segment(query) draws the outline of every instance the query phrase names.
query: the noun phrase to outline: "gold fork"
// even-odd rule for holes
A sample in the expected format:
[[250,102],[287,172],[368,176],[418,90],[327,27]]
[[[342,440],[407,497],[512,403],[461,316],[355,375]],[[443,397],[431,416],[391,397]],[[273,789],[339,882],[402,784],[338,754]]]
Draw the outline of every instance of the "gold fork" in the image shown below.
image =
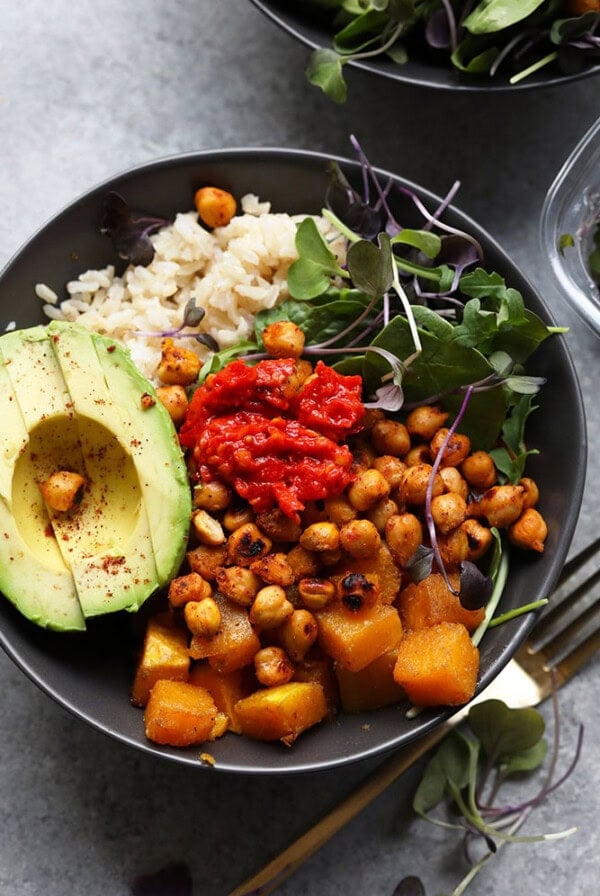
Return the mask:
[[258,872],[232,891],[228,896],[268,896],[336,833],[365,808],[447,734],[449,730],[463,720],[473,703],[492,698],[500,699],[514,707],[539,705],[550,695],[554,687],[563,685],[600,649],[600,602],[594,593],[594,587],[600,580],[600,568],[589,574],[573,588],[566,587],[600,550],[600,537],[565,564],[555,590],[529,638],[495,680],[471,703],[423,738],[394,753],[371,773],[333,809]]

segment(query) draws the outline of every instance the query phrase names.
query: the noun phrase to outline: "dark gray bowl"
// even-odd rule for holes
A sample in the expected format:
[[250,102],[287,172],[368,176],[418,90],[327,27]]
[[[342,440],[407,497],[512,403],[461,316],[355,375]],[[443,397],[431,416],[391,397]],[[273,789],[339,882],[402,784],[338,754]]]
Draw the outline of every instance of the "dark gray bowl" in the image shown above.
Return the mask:
[[[453,68],[449,63],[433,61],[433,54],[428,60],[423,53],[419,58],[415,54],[406,64],[396,64],[390,58],[378,57],[347,63],[353,67],[384,79],[419,87],[456,91],[490,93],[524,91],[539,88],[558,86],[600,73],[600,63],[573,74],[561,74],[548,65],[522,81],[510,85],[508,77],[499,72],[494,78],[464,74]],[[332,33],[318,15],[309,15],[304,11],[295,9],[295,5],[287,0],[250,0],[258,9],[290,35],[311,49],[331,46]]]
[[[295,213],[321,211],[326,184],[326,156],[307,152],[261,148],[212,151],[158,160],[111,179],[74,201],[31,238],[0,275],[0,331],[13,319],[20,328],[42,321],[41,303],[34,293],[34,284],[44,281],[60,293],[65,283],[89,267],[101,267],[116,260],[110,241],[99,232],[101,202],[108,190],[118,190],[135,209],[165,217],[190,208],[195,188],[208,182],[230,190],[237,196],[249,191],[272,201],[274,210]],[[141,624],[140,616],[104,617],[85,634],[52,634],[26,621],[0,595],[0,642],[10,657],[37,685],[64,707],[108,735],[155,756],[201,768],[198,748],[183,750],[160,748],[145,740],[141,710],[132,708],[128,700]],[[530,474],[540,483],[543,512],[550,525],[545,554],[514,561],[501,606],[505,611],[551,593],[566,556],[575,527],[583,491],[586,460],[586,431],[581,396],[565,337],[548,340],[535,355],[532,370],[548,379],[529,429],[530,446],[542,449],[540,455],[531,457]],[[409,721],[405,716],[406,706],[400,705],[367,714],[342,716],[303,734],[292,747],[255,742],[230,733],[209,746],[218,770],[251,773],[287,773],[329,768],[399,747],[439,724],[449,713],[430,710]],[[540,298],[498,245],[475,223],[451,207],[444,219],[477,237],[486,251],[488,267],[501,273],[511,285],[521,290],[527,305],[551,324],[551,319]],[[487,632],[481,644],[481,688],[497,675],[527,635],[536,619],[528,614]],[[356,163],[338,160],[351,180],[357,181],[359,171]],[[440,199],[409,183],[432,209]]]

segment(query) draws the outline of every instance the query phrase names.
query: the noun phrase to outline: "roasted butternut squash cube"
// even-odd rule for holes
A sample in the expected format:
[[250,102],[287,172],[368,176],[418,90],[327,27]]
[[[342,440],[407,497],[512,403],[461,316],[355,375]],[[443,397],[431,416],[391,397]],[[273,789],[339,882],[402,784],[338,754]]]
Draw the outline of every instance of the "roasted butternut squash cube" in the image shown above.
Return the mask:
[[350,713],[370,711],[399,702],[406,697],[404,690],[396,683],[393,673],[398,653],[396,649],[384,654],[376,659],[366,667],[356,672],[352,672],[340,664],[335,664],[334,669],[338,683],[342,708],[346,712]]
[[314,682],[290,682],[283,685],[259,690],[239,701],[234,708],[242,729],[242,733],[252,738],[265,741],[281,740],[285,745],[291,745],[301,733],[324,719],[327,714],[327,704],[322,686]]
[[[444,621],[461,623],[472,633],[484,619],[485,609],[469,610],[463,607],[458,596],[448,589],[443,576],[439,573],[432,573],[417,583],[411,583],[402,590],[398,598],[397,604],[405,630],[409,631],[424,628]],[[456,574],[449,577],[453,588],[459,589],[459,578]]]
[[293,680],[303,682],[316,682],[323,688],[330,716],[338,710],[340,703],[338,684],[334,671],[332,659],[321,651],[317,649],[311,651],[300,661],[295,664]]
[[397,610],[393,606],[377,604],[364,608],[357,612],[352,612],[336,601],[317,613],[319,629],[318,641],[323,650],[336,661],[351,671],[357,672],[370,664],[378,657],[398,646],[403,636],[402,624]]
[[221,619],[219,631],[213,636],[194,635],[190,643],[189,654],[194,659],[208,659],[211,666],[222,674],[230,673],[251,663],[255,654],[260,648],[260,641],[249,620],[247,610],[231,601],[217,591],[213,596],[219,608]]
[[188,634],[185,629],[178,627],[164,614],[159,617],[151,618],[148,623],[141,652],[136,667],[131,696],[131,700],[134,705],[142,707],[146,705],[152,687],[159,679],[167,679],[185,681],[188,677],[190,662],[188,650]]
[[158,744],[179,747],[189,746],[211,740],[223,733],[226,727],[211,695],[206,689],[187,682],[164,680],[158,680],[152,688],[144,714],[145,733],[148,739]]
[[465,626],[459,623],[442,622],[438,624],[406,633],[398,649],[398,655],[394,669],[394,680],[402,687],[413,704],[420,706],[460,705],[468,702],[474,695],[479,667],[479,651],[473,644]]
[[216,671],[210,664],[202,662],[194,665],[190,671],[189,680],[192,684],[203,687],[210,693],[219,711],[225,714],[228,720],[228,729],[236,733],[241,733],[241,727],[237,719],[235,711],[235,704],[241,699],[248,694],[249,690],[247,677],[241,668],[228,673],[222,674]]

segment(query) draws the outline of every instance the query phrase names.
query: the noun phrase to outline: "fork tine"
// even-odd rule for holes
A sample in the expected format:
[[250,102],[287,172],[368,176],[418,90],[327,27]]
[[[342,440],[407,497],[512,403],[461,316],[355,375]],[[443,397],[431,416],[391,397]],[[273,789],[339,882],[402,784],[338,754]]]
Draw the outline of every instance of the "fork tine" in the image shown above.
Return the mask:
[[564,566],[555,590],[558,591],[574,573],[578,571],[589,559],[600,551],[600,536],[597,539],[568,561]]
[[600,601],[596,588],[600,580],[600,569],[596,569],[571,591],[560,595],[568,580],[586,564],[596,553],[600,553],[600,537],[574,557],[565,565],[557,587],[527,643],[527,652],[532,655],[538,653],[543,656],[545,668],[550,669],[575,664],[576,669],[600,647]]
[[564,632],[570,627],[576,625],[581,616],[594,608],[594,603],[584,599],[589,593],[595,601],[595,595],[593,590],[600,580],[600,569],[598,569],[572,591],[563,596],[561,600],[554,604],[550,603],[541,615],[530,640],[531,647],[536,651],[545,647],[550,641]]

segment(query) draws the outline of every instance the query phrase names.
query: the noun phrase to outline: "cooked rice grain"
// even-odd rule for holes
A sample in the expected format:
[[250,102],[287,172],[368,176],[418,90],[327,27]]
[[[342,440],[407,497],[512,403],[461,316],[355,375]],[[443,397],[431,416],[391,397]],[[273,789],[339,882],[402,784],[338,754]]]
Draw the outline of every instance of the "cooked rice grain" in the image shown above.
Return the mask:
[[[242,213],[224,227],[209,232],[200,225],[195,212],[179,213],[172,224],[153,235],[154,257],[148,267],[129,265],[118,277],[112,264],[101,270],[88,270],[66,285],[69,297],[61,302],[54,291],[44,284],[36,285],[36,293],[44,303],[44,313],[51,319],[69,320],[117,340],[128,348],[135,363],[148,378],[154,379],[159,359],[162,335],[180,327],[185,307],[191,298],[206,312],[202,322],[194,331],[211,335],[222,349],[252,335],[254,315],[260,310],[272,308],[288,297],[287,274],[290,265],[297,257],[295,239],[297,223],[304,217],[271,212],[269,204],[250,193],[241,200]],[[317,224],[342,262],[345,242],[324,218],[316,217]],[[178,342],[196,351],[203,360],[210,356],[209,350],[191,338],[179,338]]]

